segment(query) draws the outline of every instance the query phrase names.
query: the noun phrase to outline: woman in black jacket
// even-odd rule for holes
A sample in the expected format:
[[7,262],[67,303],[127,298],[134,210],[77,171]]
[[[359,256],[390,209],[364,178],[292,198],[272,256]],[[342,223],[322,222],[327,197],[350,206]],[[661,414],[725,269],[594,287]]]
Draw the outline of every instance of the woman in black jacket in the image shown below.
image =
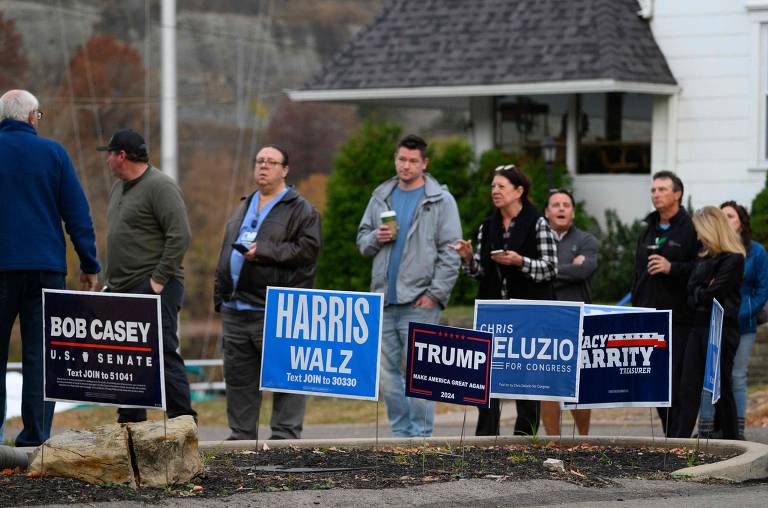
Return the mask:
[[[557,259],[556,240],[546,220],[528,199],[531,181],[524,173],[513,165],[496,167],[491,189],[491,196],[496,210],[487,217],[480,227],[477,238],[478,251],[474,254],[470,240],[460,240],[452,246],[461,256],[465,273],[479,281],[478,299],[518,299],[555,300],[553,282],[557,273]],[[539,425],[540,410],[538,401],[518,400],[516,404],[518,415],[514,431],[515,435],[535,435]],[[490,409],[479,409],[476,435],[499,435],[500,405],[498,399],[492,399]]]
[[738,313],[740,302],[740,288],[744,271],[745,249],[740,239],[730,226],[724,213],[718,207],[706,206],[693,214],[693,222],[703,247],[688,283],[688,305],[694,312],[694,326],[686,345],[679,392],[680,398],[680,410],[673,437],[689,438],[696,422],[704,379],[710,319],[714,298],[720,303],[724,310],[720,356],[721,397],[716,405],[717,421],[725,439],[738,439],[738,431],[736,407],[732,392],[731,375],[734,357],[739,341]]

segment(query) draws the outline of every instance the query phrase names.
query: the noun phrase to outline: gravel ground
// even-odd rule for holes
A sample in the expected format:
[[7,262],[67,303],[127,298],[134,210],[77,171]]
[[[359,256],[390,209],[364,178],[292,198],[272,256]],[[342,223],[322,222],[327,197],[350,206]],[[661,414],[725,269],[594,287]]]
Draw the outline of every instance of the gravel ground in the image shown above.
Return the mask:
[[[23,473],[6,471],[0,477],[0,506],[37,505],[110,502],[158,503],[185,498],[221,499],[237,494],[338,489],[375,489],[410,488],[467,479],[483,479],[501,482],[517,482],[535,480],[552,480],[592,489],[616,488],[623,479],[669,480],[672,471],[691,465],[715,462],[724,458],[683,449],[615,448],[584,444],[572,447],[532,446],[511,446],[448,448],[424,447],[370,450],[360,449],[307,449],[285,448],[268,450],[203,454],[205,472],[189,484],[167,489],[131,489],[119,486],[95,486],[77,481],[58,478],[31,478]],[[562,460],[564,468],[560,471],[547,469],[542,465],[547,458]]]

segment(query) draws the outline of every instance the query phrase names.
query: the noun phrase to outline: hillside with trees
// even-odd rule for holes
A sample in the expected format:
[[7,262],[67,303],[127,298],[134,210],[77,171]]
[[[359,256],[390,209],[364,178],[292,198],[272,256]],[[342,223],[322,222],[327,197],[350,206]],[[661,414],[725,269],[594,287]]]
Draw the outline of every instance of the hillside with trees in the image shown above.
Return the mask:
[[[186,312],[202,320],[210,316],[213,273],[226,218],[244,194],[251,191],[252,158],[262,143],[280,143],[292,153],[290,183],[298,183],[313,174],[327,175],[331,170],[337,147],[359,124],[358,107],[326,104],[293,104],[287,98],[283,90],[300,86],[380,9],[381,0],[268,0],[207,2],[194,0],[177,2],[178,110],[179,118],[179,179],[186,198],[194,239],[186,259]],[[53,3],[41,0],[21,2],[0,0],[0,90],[25,87],[39,97],[45,116],[40,125],[40,133],[63,143],[72,157],[89,200],[95,222],[100,256],[104,254],[107,195],[115,180],[106,166],[103,154],[95,151],[117,129],[131,127],[143,133],[149,144],[151,161],[160,164],[160,2],[156,0],[64,0]],[[70,251],[70,279],[78,273],[76,258]],[[315,193],[317,202],[324,200],[324,193]]]

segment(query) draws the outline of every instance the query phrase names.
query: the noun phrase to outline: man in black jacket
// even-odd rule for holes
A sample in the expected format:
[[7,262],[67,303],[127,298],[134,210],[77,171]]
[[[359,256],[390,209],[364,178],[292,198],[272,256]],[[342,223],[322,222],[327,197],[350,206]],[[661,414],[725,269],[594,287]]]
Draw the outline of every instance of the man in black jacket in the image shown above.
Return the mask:
[[[321,241],[319,213],[285,181],[288,170],[288,152],[272,144],[261,149],[255,159],[254,176],[259,189],[244,200],[227,224],[215,277],[214,300],[216,310],[221,312],[228,421],[231,431],[230,440],[257,439],[261,394],[259,390],[266,286],[312,288]],[[270,423],[272,434],[270,439],[296,439],[301,437],[306,400],[303,395],[276,392],[273,396],[273,410]]]
[[682,353],[693,323],[692,311],[687,307],[687,283],[699,249],[699,244],[691,218],[681,205],[684,191],[683,183],[675,173],[668,171],[660,171],[653,175],[651,195],[655,210],[645,218],[646,227],[638,240],[632,289],[632,304],[637,307],[646,307],[672,311],[672,406],[669,411],[665,408],[657,408],[664,431],[675,428],[676,413],[679,408],[678,394],[682,364]]

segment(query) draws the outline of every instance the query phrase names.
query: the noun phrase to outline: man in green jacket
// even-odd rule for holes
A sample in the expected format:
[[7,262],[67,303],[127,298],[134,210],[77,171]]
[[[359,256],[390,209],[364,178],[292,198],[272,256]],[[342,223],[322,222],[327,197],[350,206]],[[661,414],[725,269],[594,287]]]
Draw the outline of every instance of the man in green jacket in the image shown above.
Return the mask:
[[[108,216],[106,274],[106,287],[110,292],[160,295],[167,414],[171,418],[186,415],[197,416],[191,406],[190,391],[183,360],[178,352],[179,341],[177,333],[178,313],[182,304],[184,291],[182,261],[190,241],[190,231],[185,205],[181,191],[175,182],[149,163],[146,144],[142,136],[132,129],[116,131],[107,145],[97,149],[108,152],[107,164],[118,179],[110,193],[107,212]],[[145,409],[119,408],[118,422],[134,422],[147,420]]]

